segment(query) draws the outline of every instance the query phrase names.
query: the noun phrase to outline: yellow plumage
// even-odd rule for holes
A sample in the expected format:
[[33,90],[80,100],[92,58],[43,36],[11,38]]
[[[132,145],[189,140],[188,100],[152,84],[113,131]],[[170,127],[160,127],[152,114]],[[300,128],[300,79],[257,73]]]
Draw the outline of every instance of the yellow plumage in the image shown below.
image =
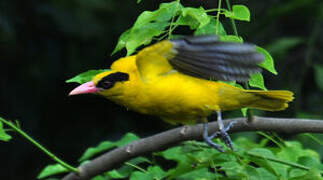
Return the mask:
[[[246,107],[260,109],[270,111],[277,111],[282,110],[288,107],[288,102],[293,101],[293,93],[289,91],[279,90],[275,91],[245,90],[236,87],[222,82],[212,80],[235,81],[239,81],[243,82],[248,80],[251,74],[261,71],[257,64],[262,63],[264,58],[262,54],[258,53],[254,45],[246,43],[242,44],[220,42],[215,36],[202,36],[170,41],[166,40],[145,48],[135,55],[119,59],[112,64],[111,70],[98,74],[89,82],[83,84],[73,90],[70,95],[89,93],[94,93],[99,94],[129,109],[145,114],[156,115],[168,122],[174,124],[178,123],[185,124],[196,123],[197,121],[204,122],[203,127],[203,136],[206,143],[220,151],[224,152],[223,148],[211,140],[215,137],[221,136],[225,143],[229,148],[233,149],[232,142],[227,132],[233,124],[231,122],[225,127],[222,120],[221,111],[238,109]],[[208,131],[207,117],[213,112],[217,112],[218,118],[219,132],[209,136]]]
[[169,62],[176,53],[173,48],[173,44],[169,41],[163,41],[140,51],[137,55],[122,58],[114,62],[111,67],[111,71],[104,72],[97,75],[92,79],[95,85],[105,77],[118,72],[127,73],[129,76],[129,80],[125,81],[116,82],[113,87],[106,90],[98,91],[99,94],[111,100],[132,110],[145,114],[157,115],[167,122],[174,123],[193,123],[205,117],[209,116],[212,112],[220,110],[231,110],[246,107],[273,111],[282,110],[288,107],[287,103],[293,100],[293,93],[289,91],[272,91],[244,90],[222,82],[217,82],[191,76],[178,72]]

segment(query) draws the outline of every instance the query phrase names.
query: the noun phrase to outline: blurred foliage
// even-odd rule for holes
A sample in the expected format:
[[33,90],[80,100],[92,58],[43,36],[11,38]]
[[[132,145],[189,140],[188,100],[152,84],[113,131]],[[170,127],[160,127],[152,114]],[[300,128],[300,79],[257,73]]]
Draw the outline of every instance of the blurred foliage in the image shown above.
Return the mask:
[[[115,1],[111,0],[94,0],[46,1],[34,0],[30,1],[2,0],[0,4],[0,47],[1,59],[0,104],[1,110],[0,115],[9,119],[21,119],[23,126],[32,136],[40,137],[45,145],[62,156],[68,161],[75,162],[81,155],[84,149],[105,139],[118,139],[127,132],[132,131],[137,133],[141,136],[146,136],[166,129],[167,125],[153,117],[142,116],[125,110],[98,97],[86,96],[67,98],[66,95],[73,85],[65,85],[65,80],[80,72],[90,69],[105,69],[115,59],[126,54],[123,50],[112,57],[108,56],[113,50],[121,33],[130,28],[141,12],[156,10],[162,1],[143,1],[139,4],[134,0]],[[243,4],[250,9],[250,23],[242,22],[237,22],[238,33],[245,41],[257,44],[269,51],[275,61],[275,67],[280,76],[275,76],[267,72],[263,73],[267,89],[288,89],[294,91],[296,99],[286,111],[277,113],[256,111],[255,114],[260,114],[268,116],[310,118],[323,119],[322,78],[323,38],[322,34],[323,24],[323,2],[319,0],[291,0],[279,1],[273,0],[248,2],[241,0],[231,1],[232,5]],[[0,175],[0,179],[34,179],[42,167],[52,162],[18,137],[6,144],[0,143],[0,151],[4,155],[2,161],[6,163]],[[221,21],[223,29],[214,29],[215,20],[211,19],[204,27],[199,28],[194,34],[204,34],[206,30],[223,35],[232,34],[233,30],[229,21]],[[303,135],[295,136],[280,134],[285,139],[292,139],[297,138],[306,147],[312,148],[322,156],[323,148],[318,142]],[[201,6],[205,9],[216,9],[218,2],[209,0],[203,1],[189,0],[181,3],[186,7],[190,6],[198,8]],[[147,173],[154,172],[162,175],[169,170],[161,165],[156,164],[142,166]],[[303,174],[308,171],[296,170],[292,171],[285,177],[297,177],[304,175],[303,179],[310,179],[318,173],[313,168],[308,175]],[[252,163],[246,166],[239,166],[242,174],[246,173],[257,175],[258,168]],[[247,137],[255,142],[261,142],[260,137],[253,133],[241,133],[233,135]],[[174,32],[180,34],[189,34],[195,25],[191,24],[188,29],[184,27]],[[208,173],[209,169],[202,168],[183,177],[192,176],[196,177],[199,173]],[[224,117],[242,116],[239,112],[227,112]],[[311,166],[303,161],[285,159],[306,166]],[[145,173],[139,170],[132,177],[142,177]],[[273,151],[269,150],[276,158],[279,150],[275,146]],[[323,139],[322,135],[310,135],[320,140]],[[304,150],[298,144],[295,149]],[[234,144],[239,144],[240,139],[236,139]],[[318,157],[314,156],[313,162],[317,162]],[[236,155],[228,154],[234,158],[238,159]],[[232,163],[243,163],[237,160]],[[185,18],[195,18],[188,15]],[[210,12],[211,16],[217,14]]]

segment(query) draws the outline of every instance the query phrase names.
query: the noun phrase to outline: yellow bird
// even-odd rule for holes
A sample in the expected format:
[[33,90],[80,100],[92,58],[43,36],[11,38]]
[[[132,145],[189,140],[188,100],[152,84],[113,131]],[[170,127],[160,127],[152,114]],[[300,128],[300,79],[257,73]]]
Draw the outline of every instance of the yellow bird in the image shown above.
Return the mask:
[[[135,55],[122,58],[114,62],[111,66],[111,70],[98,74],[89,82],[83,84],[71,91],[70,95],[89,93],[99,94],[112,101],[129,109],[145,114],[156,115],[168,122],[174,124],[178,123],[183,124],[189,124],[199,122],[204,122],[204,132],[203,137],[208,144],[222,152],[222,147],[211,140],[220,134],[228,146],[233,150],[231,140],[227,133],[232,124],[224,127],[221,117],[221,111],[233,110],[246,107],[270,111],[276,111],[283,110],[288,107],[288,102],[293,101],[293,92],[282,90],[265,91],[259,90],[244,90],[223,82],[216,81],[214,80],[229,81],[236,81],[243,82],[248,80],[251,74],[261,71],[258,64],[264,61],[263,55],[257,52],[254,45],[246,43],[238,43],[222,42],[215,36],[196,36],[178,40],[165,40],[145,48]],[[210,136],[208,134],[207,117],[217,111],[220,131]]]

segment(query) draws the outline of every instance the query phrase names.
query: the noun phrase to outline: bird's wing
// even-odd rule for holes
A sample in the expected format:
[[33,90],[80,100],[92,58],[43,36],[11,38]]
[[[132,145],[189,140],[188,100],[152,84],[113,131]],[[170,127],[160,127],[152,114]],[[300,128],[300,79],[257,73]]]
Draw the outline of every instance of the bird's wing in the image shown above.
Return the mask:
[[182,73],[196,77],[203,78],[209,80],[236,81],[244,82],[248,80],[251,74],[262,71],[258,64],[264,61],[264,56],[256,51],[256,46],[252,44],[244,43],[220,42],[216,36],[195,36],[177,40],[166,40],[145,48],[138,53],[136,57],[136,64],[142,77],[147,78],[166,73],[174,69]]

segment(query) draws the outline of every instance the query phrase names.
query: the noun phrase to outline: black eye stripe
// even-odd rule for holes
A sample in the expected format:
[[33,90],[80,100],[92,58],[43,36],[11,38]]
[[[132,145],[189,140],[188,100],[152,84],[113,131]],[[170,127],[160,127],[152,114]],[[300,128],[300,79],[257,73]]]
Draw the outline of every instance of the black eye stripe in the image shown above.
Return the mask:
[[108,75],[103,78],[97,83],[97,87],[99,88],[108,89],[112,87],[113,87],[113,86],[116,82],[127,81],[129,80],[129,75],[127,73],[117,72],[115,73],[113,73]]

